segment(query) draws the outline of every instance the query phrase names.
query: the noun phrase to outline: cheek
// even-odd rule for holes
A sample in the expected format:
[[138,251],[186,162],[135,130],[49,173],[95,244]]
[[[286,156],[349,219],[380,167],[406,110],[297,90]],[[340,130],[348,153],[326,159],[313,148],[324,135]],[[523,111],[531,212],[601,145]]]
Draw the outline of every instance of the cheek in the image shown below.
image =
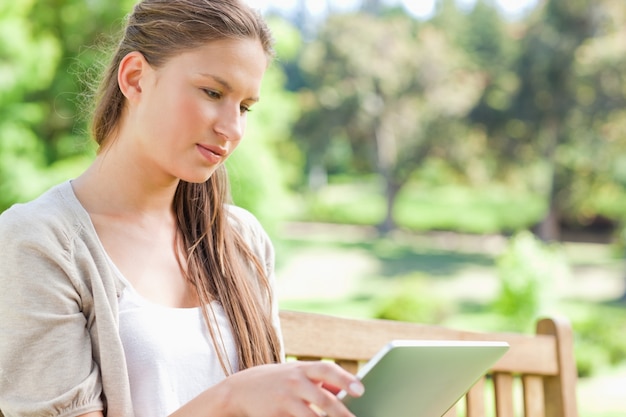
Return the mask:
[[176,88],[168,88],[162,91],[158,99],[153,101],[156,105],[157,109],[154,114],[155,124],[160,125],[163,129],[162,133],[173,131],[179,133],[182,131],[196,129],[198,124],[202,122],[205,118],[200,100],[193,96],[193,91],[186,90],[182,85]]
[[149,125],[142,127],[151,132],[151,137],[160,137],[166,140],[171,136],[175,136],[181,132],[191,127],[190,122],[194,119],[196,111],[189,101],[178,95],[165,93],[160,95],[149,98],[150,103],[146,110],[143,112],[144,120]]
[[184,122],[188,123],[186,127],[193,127],[196,123],[200,123],[207,119],[207,109],[204,109],[197,101],[190,99],[181,99],[177,104],[177,108],[175,111],[178,120],[176,123],[180,125]]

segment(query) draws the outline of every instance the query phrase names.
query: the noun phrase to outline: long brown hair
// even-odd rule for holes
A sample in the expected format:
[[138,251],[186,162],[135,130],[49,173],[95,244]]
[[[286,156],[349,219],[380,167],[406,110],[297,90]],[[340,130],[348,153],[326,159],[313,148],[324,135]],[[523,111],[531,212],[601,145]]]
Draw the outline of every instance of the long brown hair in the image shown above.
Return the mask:
[[[222,337],[215,328],[210,302],[215,300],[221,303],[231,323],[238,351],[239,368],[244,369],[256,365],[280,361],[280,341],[272,325],[271,310],[271,288],[265,266],[244,239],[239,228],[227,211],[230,196],[226,169],[221,165],[205,183],[180,182],[174,196],[173,209],[177,216],[180,246],[186,254],[184,269],[188,279],[196,290],[203,309],[204,317],[225,374],[233,372],[223,349]],[[114,136],[126,102],[117,84],[117,71],[122,58],[132,51],[141,52],[151,66],[158,67],[174,56],[213,41],[227,39],[258,39],[269,58],[273,54],[271,33],[259,14],[238,0],[142,0],[128,17],[123,36],[102,79],[96,98],[92,124],[92,135],[101,147]]]

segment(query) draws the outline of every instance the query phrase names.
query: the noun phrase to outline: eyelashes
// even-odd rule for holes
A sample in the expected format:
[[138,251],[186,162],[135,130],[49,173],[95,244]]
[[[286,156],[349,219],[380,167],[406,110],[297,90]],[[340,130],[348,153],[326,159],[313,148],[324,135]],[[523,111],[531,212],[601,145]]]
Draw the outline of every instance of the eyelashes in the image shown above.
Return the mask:
[[202,88],[202,90],[208,97],[212,99],[217,100],[221,99],[222,95],[218,92],[210,89]]
[[[202,89],[206,96],[212,100],[219,100],[224,96],[219,92],[211,89],[203,88]],[[242,105],[244,104],[240,105],[240,112],[242,115],[246,113],[250,112],[253,110],[247,105]]]

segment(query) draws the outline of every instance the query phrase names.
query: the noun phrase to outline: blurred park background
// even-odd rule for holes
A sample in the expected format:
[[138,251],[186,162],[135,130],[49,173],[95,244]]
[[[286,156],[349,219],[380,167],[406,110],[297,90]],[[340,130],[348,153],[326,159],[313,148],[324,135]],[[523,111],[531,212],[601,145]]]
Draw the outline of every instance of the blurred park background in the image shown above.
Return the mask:
[[[582,417],[622,417],[626,415],[626,39],[626,3],[622,0],[533,0],[514,14],[508,13],[494,0],[385,1],[381,0],[250,2],[263,8],[277,39],[277,59],[266,76],[261,101],[250,115],[246,140],[229,163],[235,202],[255,212],[272,236],[277,250],[278,293],[282,307],[356,317],[378,317],[440,324],[473,330],[503,330],[532,332],[532,321],[544,314],[567,315],[575,330]],[[89,137],[90,93],[133,0],[22,0],[0,2],[0,212],[16,202],[30,200],[52,185],[78,175],[92,160],[95,151]]]

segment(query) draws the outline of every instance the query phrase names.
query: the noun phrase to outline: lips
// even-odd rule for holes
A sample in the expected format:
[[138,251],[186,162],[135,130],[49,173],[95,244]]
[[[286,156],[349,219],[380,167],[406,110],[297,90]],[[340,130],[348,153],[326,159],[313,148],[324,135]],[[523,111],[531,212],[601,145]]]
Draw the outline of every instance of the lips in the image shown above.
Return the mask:
[[200,147],[205,149],[217,155],[222,157],[226,155],[227,152],[226,149],[219,147],[220,146],[208,145],[198,144]]
[[218,163],[226,157],[227,153],[226,149],[222,148],[218,146],[197,144],[196,146],[199,152],[205,159],[211,163]]

